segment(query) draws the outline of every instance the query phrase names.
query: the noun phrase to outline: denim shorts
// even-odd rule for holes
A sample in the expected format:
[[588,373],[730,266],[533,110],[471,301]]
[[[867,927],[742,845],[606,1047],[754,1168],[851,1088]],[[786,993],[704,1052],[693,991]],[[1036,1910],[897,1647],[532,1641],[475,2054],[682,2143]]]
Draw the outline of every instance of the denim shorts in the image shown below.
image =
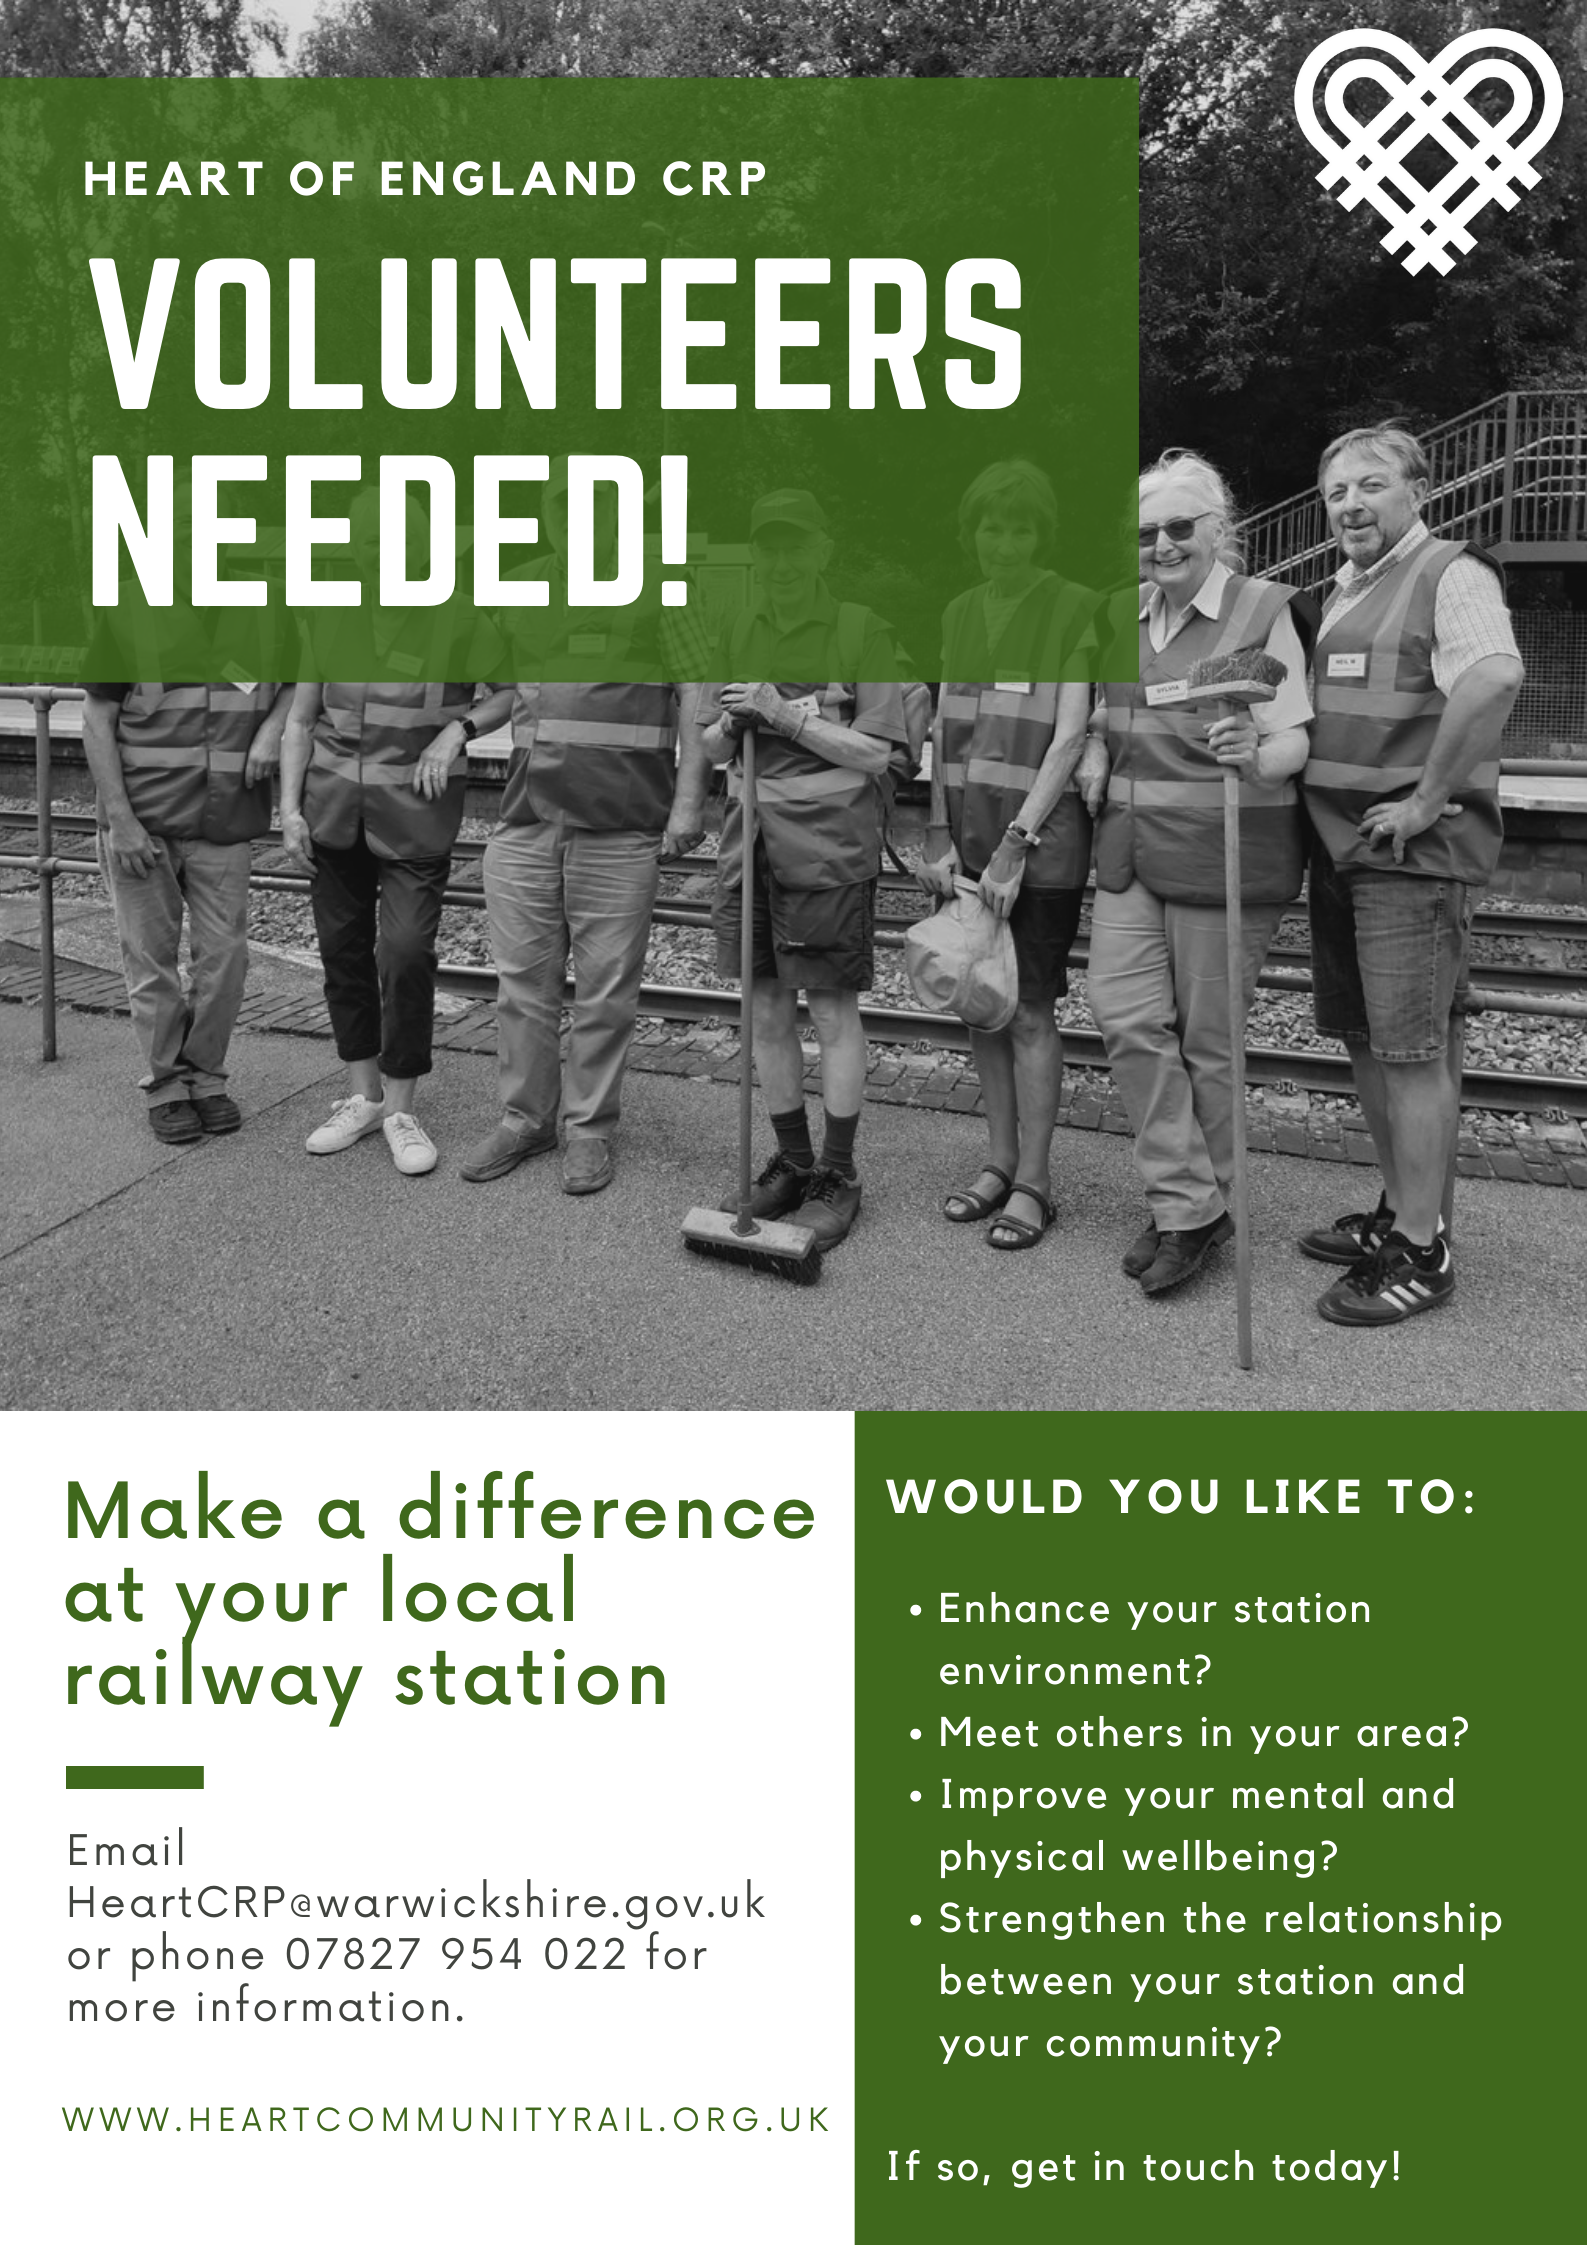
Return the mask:
[[1318,1031],[1351,1042],[1365,1042],[1378,1061],[1408,1063],[1441,1059],[1445,1055],[1451,1014],[1467,1011],[1469,950],[1474,895],[1468,883],[1364,868],[1336,868],[1321,851],[1313,856],[1309,884],[1314,1010]]

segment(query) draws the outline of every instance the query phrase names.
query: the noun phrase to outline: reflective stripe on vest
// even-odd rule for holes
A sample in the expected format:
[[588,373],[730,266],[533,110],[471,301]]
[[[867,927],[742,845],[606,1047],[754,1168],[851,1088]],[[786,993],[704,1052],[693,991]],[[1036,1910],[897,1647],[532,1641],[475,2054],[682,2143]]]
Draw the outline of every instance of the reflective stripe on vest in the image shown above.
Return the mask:
[[[633,611],[602,611],[597,623],[618,681],[586,684],[544,681],[518,694],[512,716],[513,747],[500,812],[505,824],[532,824],[559,817],[585,830],[660,833],[665,829],[675,792],[677,721],[675,688],[654,679],[661,669],[658,598]],[[583,615],[571,618],[565,638],[582,633],[591,619]],[[647,669],[652,679],[621,675]]]
[[[800,890],[852,885],[875,877],[881,868],[882,794],[878,782],[863,772],[834,765],[764,725],[756,733],[757,820],[770,867],[782,887]],[[728,773],[729,802],[719,851],[720,881],[730,889],[738,884],[742,842],[741,775],[737,764]],[[804,687],[778,686],[784,700],[815,699],[819,716],[837,725],[850,726],[857,700],[853,683],[832,682]]]
[[[1222,775],[1215,782],[1109,779],[1107,801],[1153,808],[1177,806],[1206,809],[1208,784],[1218,788],[1221,819]],[[1273,785],[1241,779],[1238,789],[1242,809],[1259,809],[1294,803],[1299,799],[1294,784],[1288,780]]]
[[[393,860],[417,860],[448,855],[461,825],[466,787],[466,753],[460,750],[451,764],[446,791],[436,800],[421,795],[412,784],[420,756],[445,726],[467,716],[475,695],[472,682],[326,682],[303,794],[312,839],[336,850],[354,847],[361,824],[367,846],[375,856]],[[438,618],[430,665],[437,668],[450,653],[450,627]]]
[[[1209,711],[1173,700],[1148,702],[1148,690],[1184,682],[1194,661],[1231,653],[1244,645],[1263,645],[1292,594],[1288,586],[1231,575],[1224,587],[1216,620],[1196,612],[1160,652],[1152,650],[1145,619],[1139,617],[1140,683],[1105,685],[1111,776],[1095,845],[1098,887],[1117,892],[1138,878],[1153,894],[1171,901],[1215,905],[1224,901],[1223,774],[1204,743]],[[1241,894],[1247,902],[1285,902],[1299,894],[1303,870],[1302,833],[1295,787],[1243,781],[1240,788]]]
[[[854,781],[866,777],[843,767],[827,766],[819,771],[757,777],[757,801],[762,804],[784,805],[815,802],[825,798],[851,800],[855,794]],[[743,791],[742,772],[735,766],[728,775],[727,792],[730,800],[741,801]]]
[[[993,654],[987,646],[984,588],[974,588],[951,603],[944,617],[944,665],[953,675],[941,691],[942,769],[949,826],[966,874],[979,878],[1029,793],[1054,736],[1060,688],[1055,681],[1097,608],[1095,594],[1050,575],[1031,589],[1008,620]],[[1023,886],[1044,890],[1083,887],[1090,858],[1092,824],[1071,781],[1024,858]],[[998,679],[1027,682],[1028,692],[999,688]],[[965,678],[965,672],[992,673],[991,683]]]
[[[1479,548],[1429,537],[1326,629],[1315,651],[1313,754],[1301,777],[1311,823],[1336,864],[1482,884],[1493,874],[1502,842],[1497,759],[1482,763],[1449,799],[1461,815],[1442,817],[1407,842],[1403,864],[1359,833],[1359,821],[1371,801],[1407,795],[1421,776],[1447,702],[1433,680],[1432,662],[1438,586],[1446,569],[1464,552],[1496,567]],[[1338,676],[1340,657],[1362,674]]]
[[154,835],[226,843],[248,841],[269,831],[271,791],[268,779],[249,787],[242,784],[247,755],[257,730],[279,693],[279,683],[262,682],[246,688],[229,683],[167,685],[147,682],[133,685],[118,714],[117,739],[129,803],[140,822]]
[[672,748],[674,728],[670,723],[651,724],[581,719],[564,714],[546,714],[543,710],[535,726],[534,738],[539,745],[557,744],[618,751],[633,749],[657,750]]

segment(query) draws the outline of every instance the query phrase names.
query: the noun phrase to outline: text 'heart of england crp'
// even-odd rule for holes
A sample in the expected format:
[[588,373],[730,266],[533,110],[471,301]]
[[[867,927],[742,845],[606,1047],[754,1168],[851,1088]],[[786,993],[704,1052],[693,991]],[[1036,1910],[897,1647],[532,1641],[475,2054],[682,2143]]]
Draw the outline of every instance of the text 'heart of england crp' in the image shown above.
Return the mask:
[[[1492,202],[1508,210],[1539,180],[1531,160],[1550,140],[1561,118],[1563,98],[1560,76],[1548,53],[1526,36],[1502,30],[1471,31],[1454,40],[1429,62],[1403,38],[1371,29],[1334,34],[1311,52],[1298,75],[1295,92],[1296,115],[1310,142],[1329,159],[1317,180],[1348,209],[1366,202],[1391,223],[1381,247],[1402,257],[1411,274],[1430,266],[1442,275],[1476,245],[1469,223]],[[1428,140],[1445,153],[1449,164],[1437,181],[1425,186],[1408,167],[1410,158]],[[1492,122],[1473,104],[1472,95],[1491,83],[1509,92],[1509,111]],[[1360,82],[1378,89],[1386,98],[1366,121],[1352,114],[1347,97]]]

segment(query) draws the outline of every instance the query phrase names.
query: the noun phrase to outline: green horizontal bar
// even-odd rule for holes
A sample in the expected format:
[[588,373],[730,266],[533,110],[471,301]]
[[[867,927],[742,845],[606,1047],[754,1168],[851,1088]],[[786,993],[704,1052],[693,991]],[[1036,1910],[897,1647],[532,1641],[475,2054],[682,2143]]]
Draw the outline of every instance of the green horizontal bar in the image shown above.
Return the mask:
[[205,1778],[203,1766],[193,1765],[68,1765],[66,1769],[66,1790],[203,1790]]

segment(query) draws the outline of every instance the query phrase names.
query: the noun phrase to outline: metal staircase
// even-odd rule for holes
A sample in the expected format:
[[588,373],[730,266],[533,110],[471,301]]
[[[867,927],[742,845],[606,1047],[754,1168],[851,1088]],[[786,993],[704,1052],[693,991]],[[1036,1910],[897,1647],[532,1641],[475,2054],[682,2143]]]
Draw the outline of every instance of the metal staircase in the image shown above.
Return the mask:
[[[1423,514],[1431,530],[1478,541],[1504,563],[1587,563],[1587,391],[1507,392],[1421,435],[1431,468],[1431,491]],[[1339,563],[1320,496],[1309,490],[1256,513],[1242,524],[1250,574],[1275,576],[1314,592],[1326,587]]]

